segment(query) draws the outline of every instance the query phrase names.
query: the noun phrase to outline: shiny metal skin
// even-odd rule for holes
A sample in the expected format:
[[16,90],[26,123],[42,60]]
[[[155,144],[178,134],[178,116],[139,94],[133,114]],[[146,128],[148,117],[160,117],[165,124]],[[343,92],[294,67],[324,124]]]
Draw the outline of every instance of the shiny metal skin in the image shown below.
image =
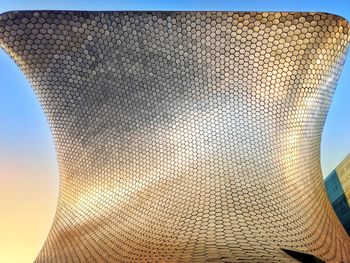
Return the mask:
[[106,12],[27,11],[5,13],[0,16],[0,44],[8,52],[30,81],[46,114],[55,140],[60,172],[60,192],[55,220],[46,243],[35,262],[293,262],[292,258],[280,249],[287,248],[306,252],[328,262],[350,262],[350,240],[335,215],[325,193],[320,167],[320,142],[323,125],[347,51],[349,40],[349,25],[343,18],[327,13],[191,12]]

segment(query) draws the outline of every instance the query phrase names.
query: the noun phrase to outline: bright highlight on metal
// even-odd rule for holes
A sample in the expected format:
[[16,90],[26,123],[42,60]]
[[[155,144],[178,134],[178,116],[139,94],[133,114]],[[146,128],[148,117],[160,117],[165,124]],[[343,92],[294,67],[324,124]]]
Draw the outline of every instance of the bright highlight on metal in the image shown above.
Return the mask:
[[47,240],[36,262],[286,262],[295,260],[281,249],[297,250],[330,262],[350,262],[350,240],[333,211],[325,193],[320,168],[320,141],[323,125],[346,54],[349,41],[349,25],[342,17],[323,13],[145,12],[68,12],[41,11],[37,12],[11,12],[0,15],[0,44],[12,57],[29,79],[43,106],[54,136],[60,168],[60,193],[55,220]]

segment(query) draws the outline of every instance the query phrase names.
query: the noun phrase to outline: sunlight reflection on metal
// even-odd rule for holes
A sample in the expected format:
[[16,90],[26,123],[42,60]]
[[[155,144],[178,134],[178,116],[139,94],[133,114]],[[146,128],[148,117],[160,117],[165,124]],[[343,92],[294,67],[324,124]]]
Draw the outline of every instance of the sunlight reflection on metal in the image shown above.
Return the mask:
[[4,13],[0,18],[0,41],[33,84],[49,120],[57,146],[61,178],[59,203],[55,222],[37,262],[74,262],[78,259],[84,262],[122,262],[153,261],[157,262],[260,261],[271,262],[292,260],[280,248],[297,248],[327,261],[350,261],[350,240],[337,220],[325,194],[320,168],[319,150],[322,128],[347,51],[349,39],[349,26],[343,18],[325,13],[157,12],[55,12],[41,11]]

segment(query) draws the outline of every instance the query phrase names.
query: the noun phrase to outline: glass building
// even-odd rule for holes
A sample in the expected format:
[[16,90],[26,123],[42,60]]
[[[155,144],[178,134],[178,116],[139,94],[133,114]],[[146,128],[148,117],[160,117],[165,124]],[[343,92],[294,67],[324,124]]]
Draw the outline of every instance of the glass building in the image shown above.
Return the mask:
[[325,180],[326,191],[334,209],[340,221],[343,225],[348,234],[350,235],[350,206],[349,208],[350,196],[350,154],[348,154],[346,158],[335,168]]

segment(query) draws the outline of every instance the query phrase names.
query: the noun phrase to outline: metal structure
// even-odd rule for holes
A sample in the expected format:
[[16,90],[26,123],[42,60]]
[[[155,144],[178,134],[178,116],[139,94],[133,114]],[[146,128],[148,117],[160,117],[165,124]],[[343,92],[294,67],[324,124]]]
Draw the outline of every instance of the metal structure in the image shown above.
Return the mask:
[[320,140],[323,125],[346,54],[349,41],[349,25],[344,19],[335,15],[322,13],[165,12],[71,12],[40,11],[4,13],[0,17],[0,44],[8,52],[30,81],[47,116],[55,141],[60,171],[60,192],[55,220],[47,240],[36,262],[256,262],[294,261],[281,248],[305,252],[328,262],[350,262],[350,240],[334,213],[325,193],[320,168]]

